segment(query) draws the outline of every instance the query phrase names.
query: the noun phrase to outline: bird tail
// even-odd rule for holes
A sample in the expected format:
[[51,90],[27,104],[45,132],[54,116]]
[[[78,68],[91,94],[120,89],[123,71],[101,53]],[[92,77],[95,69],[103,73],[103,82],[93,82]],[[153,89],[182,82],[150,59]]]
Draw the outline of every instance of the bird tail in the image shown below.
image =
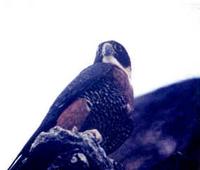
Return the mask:
[[30,148],[32,143],[35,139],[36,135],[37,136],[39,132],[39,130],[37,130],[28,141],[24,146],[15,159],[12,163],[7,170],[21,170],[24,163],[25,162],[23,162],[25,158],[27,158],[29,151]]
[[22,164],[22,162],[24,158],[23,154],[20,152],[18,155],[9,167],[8,170],[19,170],[19,168]]
[[23,166],[25,158],[27,158],[29,149],[31,144],[34,139],[35,136],[33,135],[28,141],[19,153],[12,163],[9,167],[8,170],[21,170]]

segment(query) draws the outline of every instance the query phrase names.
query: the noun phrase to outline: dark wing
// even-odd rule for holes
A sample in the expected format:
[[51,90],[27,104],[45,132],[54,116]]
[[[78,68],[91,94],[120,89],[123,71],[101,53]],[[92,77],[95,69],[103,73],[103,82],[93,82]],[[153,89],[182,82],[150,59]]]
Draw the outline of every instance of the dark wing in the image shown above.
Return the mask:
[[20,165],[22,160],[26,157],[31,146],[31,145],[37,136],[37,135],[43,131],[47,131],[48,130],[52,127],[56,125],[57,120],[62,112],[75,100],[88,88],[93,84],[97,82],[103,77],[107,76],[110,71],[112,70],[113,66],[110,64],[101,63],[97,63],[95,64],[90,66],[84,70],[66,87],[57,98],[53,104],[50,108],[48,113],[47,114],[39,127],[32,136],[18,155],[17,157],[8,169],[9,170],[13,170],[17,168],[19,168]]

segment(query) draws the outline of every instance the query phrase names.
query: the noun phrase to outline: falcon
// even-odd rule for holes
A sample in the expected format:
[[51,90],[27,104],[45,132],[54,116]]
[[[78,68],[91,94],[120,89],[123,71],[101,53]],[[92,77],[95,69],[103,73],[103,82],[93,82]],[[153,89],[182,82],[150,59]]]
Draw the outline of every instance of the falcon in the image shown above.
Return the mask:
[[133,90],[131,84],[131,62],[128,54],[125,48],[119,43],[115,41],[108,41],[101,43],[98,47],[94,63],[82,71],[61,93],[50,108],[48,112],[39,127],[25,145],[15,160],[11,165],[8,170],[18,169],[23,164],[23,160],[28,157],[30,148],[35,139],[42,131],[46,131],[55,126],[59,126],[65,129],[73,129],[74,126],[80,131],[84,131],[90,129],[96,129],[99,131],[103,138],[101,145],[105,150],[107,154],[111,153],[118,148],[129,136],[132,130],[132,121],[130,117],[133,110]]

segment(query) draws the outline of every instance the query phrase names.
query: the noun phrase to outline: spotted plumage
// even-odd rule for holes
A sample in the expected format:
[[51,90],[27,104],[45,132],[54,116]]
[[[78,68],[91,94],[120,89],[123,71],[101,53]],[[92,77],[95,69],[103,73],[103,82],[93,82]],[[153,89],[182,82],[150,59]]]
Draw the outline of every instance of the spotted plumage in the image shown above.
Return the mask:
[[128,54],[122,45],[114,41],[110,41],[99,44],[94,64],[84,70],[68,85],[58,97],[51,107],[49,111],[39,127],[24,147],[14,162],[9,169],[10,170],[18,169],[21,165],[24,158],[28,157],[28,153],[32,143],[40,132],[47,131],[54,126],[58,125],[66,129],[71,129],[75,126],[81,131],[89,129],[97,129],[101,134],[103,138],[102,146],[107,151],[105,152],[110,153],[117,149],[129,135],[131,133],[132,127],[131,119],[129,117],[130,112],[133,110],[133,93],[130,81],[131,62]]
[[[112,74],[109,74],[103,78],[98,83],[93,85],[84,92],[81,96],[89,101],[89,106],[91,110],[90,115],[86,119],[80,130],[90,129],[94,128],[99,130],[103,137],[103,141],[102,145],[107,152],[109,153],[116,149],[127,137],[130,133],[132,126],[127,114],[123,114],[129,112],[129,108],[127,102],[128,96],[122,95],[122,92],[128,89],[123,89],[123,87],[119,87],[117,81],[115,81],[119,78],[113,76]],[[114,67],[112,71],[117,71],[122,73],[120,74],[125,74],[120,70],[116,70],[119,69]]]

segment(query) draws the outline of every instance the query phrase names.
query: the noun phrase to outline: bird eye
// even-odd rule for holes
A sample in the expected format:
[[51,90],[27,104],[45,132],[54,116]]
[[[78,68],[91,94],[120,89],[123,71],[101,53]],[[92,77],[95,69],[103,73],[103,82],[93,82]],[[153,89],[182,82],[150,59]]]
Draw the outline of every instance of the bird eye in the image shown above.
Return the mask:
[[121,46],[117,45],[119,44],[114,44],[114,50],[118,52],[122,52],[123,51]]

